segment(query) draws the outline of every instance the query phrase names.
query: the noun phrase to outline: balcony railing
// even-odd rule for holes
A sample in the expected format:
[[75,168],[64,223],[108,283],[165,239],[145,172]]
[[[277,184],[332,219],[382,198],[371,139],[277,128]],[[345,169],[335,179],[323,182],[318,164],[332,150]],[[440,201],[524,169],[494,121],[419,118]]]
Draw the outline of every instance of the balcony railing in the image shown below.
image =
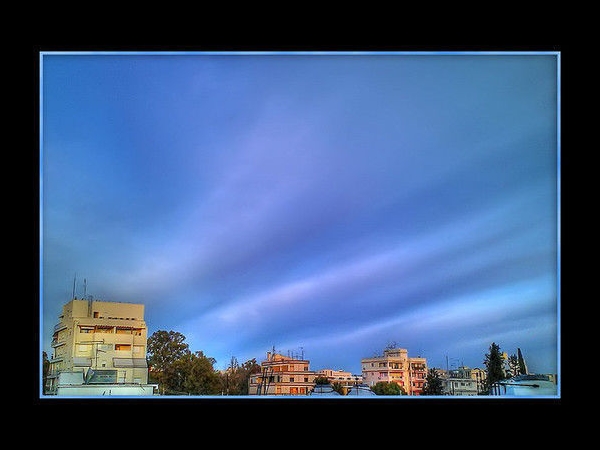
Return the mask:
[[67,328],[66,324],[62,323],[59,323],[54,326],[53,331],[55,333],[63,329],[65,329]]

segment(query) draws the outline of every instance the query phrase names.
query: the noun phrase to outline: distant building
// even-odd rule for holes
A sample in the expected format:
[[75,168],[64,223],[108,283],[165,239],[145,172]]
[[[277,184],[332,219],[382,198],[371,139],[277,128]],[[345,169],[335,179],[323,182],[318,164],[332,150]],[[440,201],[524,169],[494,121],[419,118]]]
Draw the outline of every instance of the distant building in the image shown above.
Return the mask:
[[316,372],[318,377],[325,377],[329,380],[330,384],[339,383],[342,387],[342,394],[345,395],[354,387],[362,386],[364,382],[362,375],[357,375],[350,372],[339,370],[325,369],[321,369]]
[[408,350],[399,348],[386,348],[382,356],[361,359],[362,373],[363,379],[367,386],[371,387],[378,382],[394,382],[404,389],[407,395],[420,395],[427,375],[427,365],[426,358],[418,357],[408,357]]
[[472,369],[462,365],[461,367],[454,369],[448,371],[444,380],[444,395],[461,396],[475,396],[479,394],[477,379],[472,377]]
[[479,394],[485,389],[485,385],[487,378],[487,371],[483,369],[479,368],[475,368],[471,369],[470,374],[471,378],[475,381],[477,389],[477,393]]
[[340,370],[324,369],[316,371],[317,376],[322,377],[326,377],[330,383],[340,383],[343,387],[348,388],[355,385],[363,383],[363,379],[362,375],[353,374],[350,372]]
[[147,328],[144,318],[144,304],[139,304],[78,299],[74,299],[63,306],[63,310],[54,329],[52,344],[53,353],[50,359],[49,373],[46,382],[46,393],[53,395],[138,395],[133,393],[146,394],[153,391],[153,385],[148,385],[148,369],[146,360],[147,342]]
[[264,395],[277,396],[282,395],[301,396],[308,395],[315,385],[314,381],[318,373],[309,370],[310,361],[286,356],[273,352],[267,352],[266,360],[261,362],[261,372],[251,375],[249,381],[249,395]]

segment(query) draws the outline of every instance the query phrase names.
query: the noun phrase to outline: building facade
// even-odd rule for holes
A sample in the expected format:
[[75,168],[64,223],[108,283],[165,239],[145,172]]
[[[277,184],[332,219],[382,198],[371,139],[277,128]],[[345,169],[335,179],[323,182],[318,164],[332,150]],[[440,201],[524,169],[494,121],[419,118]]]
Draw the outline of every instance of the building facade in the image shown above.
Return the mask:
[[267,352],[266,360],[261,362],[261,369],[260,373],[252,374],[249,380],[249,395],[273,395],[277,396],[281,395],[302,396],[308,395],[315,386],[315,380],[317,373],[309,369],[310,362],[307,360],[289,357],[273,352]]
[[381,356],[361,359],[362,375],[365,384],[370,387],[374,385],[378,382],[394,382],[404,389],[407,395],[420,395],[424,385],[427,373],[427,365],[426,358],[418,357],[409,357],[407,349],[395,348],[386,348]]
[[447,376],[444,381],[444,395],[461,396],[475,396],[479,394],[479,389],[477,379],[473,376],[472,371],[469,367],[463,366],[447,371]]
[[144,318],[144,304],[75,299],[63,306],[62,314],[54,328],[49,372],[46,381],[45,394],[57,394],[62,380],[82,379],[84,384],[93,385],[97,384],[134,385],[146,385],[148,381],[148,369],[146,360],[147,342],[147,328]]
[[342,388],[342,392],[344,396],[354,387],[363,386],[363,379],[362,375],[355,375],[350,372],[346,371],[329,369],[321,369],[316,372],[317,377],[324,377],[328,379],[330,384],[338,383]]
[[486,370],[479,368],[475,368],[471,369],[471,378],[475,381],[478,395],[484,391],[487,378],[487,374]]
[[345,386],[351,386],[363,383],[363,379],[362,375],[355,375],[350,372],[346,371],[329,369],[323,369],[316,371],[317,376],[324,377],[328,379],[331,384],[337,382]]

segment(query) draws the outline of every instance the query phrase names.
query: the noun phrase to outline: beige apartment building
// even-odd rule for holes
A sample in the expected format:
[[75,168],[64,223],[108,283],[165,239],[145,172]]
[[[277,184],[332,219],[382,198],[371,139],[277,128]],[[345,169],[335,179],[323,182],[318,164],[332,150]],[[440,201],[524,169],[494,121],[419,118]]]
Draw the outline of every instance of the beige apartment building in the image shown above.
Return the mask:
[[266,360],[261,362],[261,372],[250,376],[249,383],[249,395],[263,395],[278,396],[282,395],[301,396],[308,395],[315,385],[314,381],[318,373],[309,370],[310,361],[286,356],[274,352],[267,352]]
[[331,383],[337,382],[347,386],[358,384],[362,384],[363,380],[362,375],[355,375],[350,372],[346,371],[329,369],[323,369],[316,371],[317,376],[326,377],[329,381]]
[[355,393],[359,392],[358,390],[366,387],[363,383],[363,379],[362,375],[357,375],[347,371],[328,369],[321,369],[316,372],[317,377],[326,377],[329,381],[330,385],[334,385],[334,383],[338,383],[342,386],[341,395],[348,395],[348,393],[354,389]]
[[479,368],[473,368],[470,372],[471,379],[475,380],[476,386],[477,394],[479,394],[484,390],[485,384],[487,378],[487,374],[486,370]]
[[75,385],[81,382],[87,385],[115,385],[115,391],[127,385],[146,385],[148,381],[148,369],[146,360],[147,340],[147,328],[144,318],[144,304],[75,299],[63,306],[62,314],[54,328],[52,347],[53,353],[50,358],[50,368],[46,383],[46,394],[56,394],[62,384]]
[[418,357],[409,357],[407,349],[395,348],[386,348],[381,356],[361,359],[362,373],[364,383],[371,387],[378,382],[392,382],[396,383],[403,388],[407,395],[411,395],[416,396],[421,394],[427,373],[427,365],[426,358]]

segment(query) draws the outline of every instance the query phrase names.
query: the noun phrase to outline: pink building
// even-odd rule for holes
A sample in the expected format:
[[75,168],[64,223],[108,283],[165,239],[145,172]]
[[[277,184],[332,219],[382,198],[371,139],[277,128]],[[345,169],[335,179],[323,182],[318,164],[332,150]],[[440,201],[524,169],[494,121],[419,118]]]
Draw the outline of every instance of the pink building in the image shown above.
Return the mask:
[[394,382],[404,389],[407,395],[411,395],[416,396],[421,394],[427,373],[427,365],[426,358],[416,357],[408,357],[408,350],[399,348],[386,348],[382,356],[361,359],[362,373],[364,383],[371,387],[378,382]]

